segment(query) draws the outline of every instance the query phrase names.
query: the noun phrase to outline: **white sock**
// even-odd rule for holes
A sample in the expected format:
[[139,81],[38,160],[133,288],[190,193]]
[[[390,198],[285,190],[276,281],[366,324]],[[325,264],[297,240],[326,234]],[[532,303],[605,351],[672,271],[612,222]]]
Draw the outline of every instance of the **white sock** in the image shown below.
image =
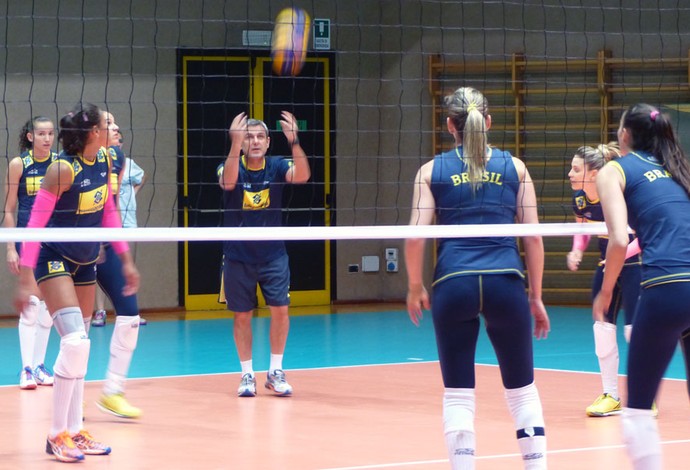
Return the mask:
[[69,406],[67,417],[68,430],[71,436],[77,434],[82,428],[83,424],[84,378],[74,379],[74,391]]
[[71,402],[75,386],[76,379],[67,379],[55,374],[53,389],[53,400],[52,421],[49,435],[53,437],[62,432],[68,429],[68,409]]
[[661,447],[657,421],[654,417],[651,410],[623,408],[622,419],[623,435],[628,454],[632,461],[634,470],[661,470],[663,467]]
[[476,436],[474,428],[475,402],[475,389],[446,388],[444,393],[443,406],[444,430],[446,445],[452,470],[473,470],[475,466]]
[[242,373],[242,375],[246,374],[250,374],[253,378],[254,374],[253,365],[253,360],[251,359],[249,360],[240,362]]
[[547,450],[542,407],[536,386],[532,383],[526,386],[515,389],[506,389],[505,394],[507,403],[515,424],[519,446],[523,459],[524,468],[531,470],[541,470],[547,468],[546,450]]
[[36,335],[34,351],[33,356],[34,368],[41,364],[44,364],[45,360],[46,352],[51,332],[51,328],[45,326],[38,322],[36,329]]
[[603,392],[612,395],[615,399],[619,399],[618,382],[619,356],[616,334],[616,325],[604,322],[596,321],[593,326],[595,345],[595,351],[599,361]]
[[18,326],[20,349],[22,364],[22,368],[28,367],[33,368],[33,356],[35,348],[37,324],[27,325],[20,320]]
[[270,356],[270,360],[269,373],[271,373],[276,370],[279,369],[283,370],[282,369],[283,354],[271,354]]
[[125,384],[131,362],[138,338],[138,331],[132,328],[138,329],[140,317],[138,316],[117,316],[115,322],[111,339],[110,348],[110,355],[103,392],[108,395],[124,393]]

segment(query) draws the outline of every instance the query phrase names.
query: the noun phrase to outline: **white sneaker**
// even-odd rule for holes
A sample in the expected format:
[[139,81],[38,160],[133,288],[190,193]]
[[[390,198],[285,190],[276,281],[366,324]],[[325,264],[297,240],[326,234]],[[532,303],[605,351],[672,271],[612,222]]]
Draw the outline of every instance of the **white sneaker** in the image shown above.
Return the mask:
[[20,376],[20,382],[19,387],[23,390],[32,390],[37,388],[37,384],[33,376],[33,373],[30,367],[27,366],[21,371]]
[[267,373],[267,380],[265,384],[265,387],[270,390],[273,390],[276,395],[283,396],[290,396],[292,393],[292,388],[288,382],[286,381],[286,377],[284,371],[280,369],[277,369],[272,372]]
[[242,377],[240,385],[238,389],[238,397],[254,397],[256,394],[256,381],[254,376],[249,373],[245,373]]
[[43,364],[39,364],[33,371],[33,376],[35,381],[38,385],[47,386],[52,386],[54,382],[54,378],[52,374]]

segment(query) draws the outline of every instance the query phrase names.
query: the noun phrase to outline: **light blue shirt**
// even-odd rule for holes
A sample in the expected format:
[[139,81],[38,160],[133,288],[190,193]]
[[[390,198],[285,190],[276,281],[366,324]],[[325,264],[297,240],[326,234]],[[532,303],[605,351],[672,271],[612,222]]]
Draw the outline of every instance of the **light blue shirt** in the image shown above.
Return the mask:
[[143,182],[144,173],[143,169],[136,164],[131,158],[126,158],[124,167],[122,170],[122,178],[119,195],[119,205],[122,221],[123,228],[137,227],[136,210],[137,207],[135,194],[133,190],[133,186],[139,185]]

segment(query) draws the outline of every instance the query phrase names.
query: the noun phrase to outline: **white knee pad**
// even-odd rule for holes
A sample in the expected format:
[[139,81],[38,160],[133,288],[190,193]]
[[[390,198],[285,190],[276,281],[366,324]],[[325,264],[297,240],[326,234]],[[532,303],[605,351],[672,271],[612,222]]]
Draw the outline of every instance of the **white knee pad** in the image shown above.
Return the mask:
[[446,388],[444,393],[443,406],[444,432],[447,433],[451,432],[464,431],[474,432],[475,398],[475,389],[464,389]]
[[630,324],[624,326],[624,336],[627,343],[631,343],[630,342],[632,331],[632,324]]
[[69,379],[81,379],[86,375],[90,348],[90,341],[86,336],[85,331],[73,332],[62,336],[60,343],[60,350],[54,366],[54,370],[55,374],[61,377]]
[[661,447],[657,421],[653,416],[652,410],[645,410],[628,408],[624,408],[622,415],[623,438],[629,455],[634,464],[643,459],[653,456],[661,456]]
[[39,315],[40,303],[39,299],[35,295],[31,295],[28,302],[25,307],[20,314],[20,323],[29,326],[35,325]]
[[53,325],[53,321],[52,317],[48,311],[46,305],[44,301],[40,301],[38,315],[38,321],[39,325],[45,328],[50,329]]
[[616,333],[616,325],[606,322],[596,321],[593,326],[595,345],[595,352],[598,358],[603,358],[618,352]]
[[508,407],[515,423],[516,429],[539,427],[544,427],[544,422],[542,406],[536,386],[534,382],[523,387],[515,389],[505,389],[505,396]]
[[119,350],[132,351],[135,349],[138,341],[140,315],[134,316],[117,316],[111,341],[111,349],[114,348]]

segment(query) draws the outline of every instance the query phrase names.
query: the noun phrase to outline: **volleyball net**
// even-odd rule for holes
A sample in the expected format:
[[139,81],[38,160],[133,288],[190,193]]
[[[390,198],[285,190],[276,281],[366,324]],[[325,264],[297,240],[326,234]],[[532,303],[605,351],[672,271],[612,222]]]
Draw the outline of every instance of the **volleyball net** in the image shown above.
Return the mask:
[[[120,240],[185,242],[185,248],[161,247],[141,253],[145,260],[184,279],[197,257],[206,260],[220,258],[219,240],[241,237],[324,241],[317,249],[339,284],[347,268],[357,260],[411,234],[427,237],[468,236],[473,230],[404,228],[409,220],[414,176],[421,164],[454,145],[446,127],[442,98],[460,86],[476,87],[486,95],[492,120],[490,142],[525,161],[536,187],[541,225],[506,229],[508,234],[544,233],[553,271],[560,273],[571,235],[585,231],[603,235],[603,224],[574,224],[568,172],[576,148],[614,140],[622,110],[640,100],[661,107],[675,119],[683,145],[690,142],[689,30],[690,6],[678,1],[546,0],[535,2],[493,0],[301,1],[258,0],[242,3],[210,0],[157,2],[72,0],[63,2],[7,0],[0,7],[0,70],[0,144],[7,164],[17,153],[19,129],[30,116],[44,115],[56,122],[77,102],[91,102],[112,112],[123,133],[123,151],[145,170],[147,181],[137,196],[138,229],[106,233]],[[230,148],[227,128],[240,111],[266,122],[271,132],[270,155],[289,155],[290,149],[278,123],[281,110],[291,111],[299,120],[300,141],[308,156],[313,178],[306,184],[285,187],[283,228],[259,233],[222,228],[222,193],[215,172]],[[275,18],[281,9],[292,6],[306,9],[313,21],[306,63],[298,77],[278,77],[271,71],[270,42]],[[0,241],[56,237],[58,233],[4,230]],[[105,232],[77,231],[65,235],[77,240],[101,237]],[[329,248],[328,240],[365,239],[372,243],[339,243]],[[307,254],[291,256],[303,264],[313,260]],[[478,227],[476,233],[491,235],[494,228]]]

